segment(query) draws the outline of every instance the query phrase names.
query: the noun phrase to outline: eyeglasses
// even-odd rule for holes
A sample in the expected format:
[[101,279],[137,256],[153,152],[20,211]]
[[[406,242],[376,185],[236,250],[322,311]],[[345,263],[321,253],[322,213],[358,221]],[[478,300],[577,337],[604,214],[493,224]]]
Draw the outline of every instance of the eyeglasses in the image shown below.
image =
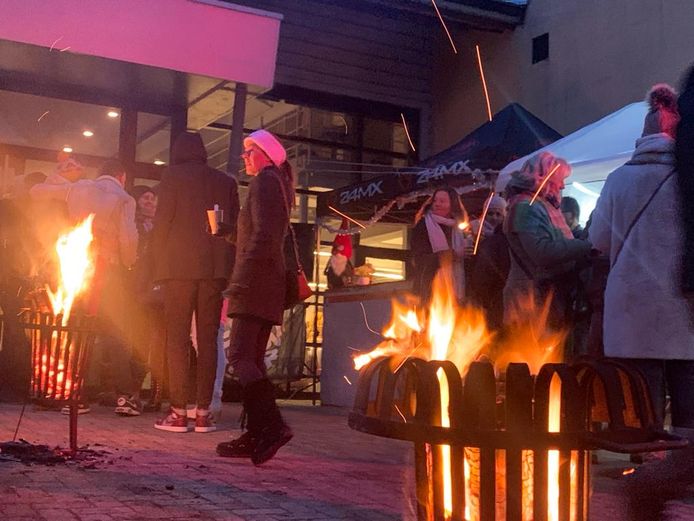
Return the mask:
[[240,157],[243,159],[249,158],[251,154],[251,153],[255,151],[254,149],[247,149],[249,150],[244,150]]

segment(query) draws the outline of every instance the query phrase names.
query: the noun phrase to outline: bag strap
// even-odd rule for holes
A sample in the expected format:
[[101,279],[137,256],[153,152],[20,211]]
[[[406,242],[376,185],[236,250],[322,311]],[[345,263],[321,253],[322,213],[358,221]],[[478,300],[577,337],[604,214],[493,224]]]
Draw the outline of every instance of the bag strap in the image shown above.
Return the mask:
[[659,183],[646,202],[637,213],[625,232],[623,239],[619,247],[614,256],[614,259],[611,264],[611,269],[615,266],[630,234],[639,220],[666,182],[674,175],[675,171],[673,170],[663,179]]
[[290,221],[291,217],[291,211],[289,207],[287,191],[283,181],[275,171],[271,170],[272,174],[278,182],[280,186],[282,194],[283,201],[287,215],[288,219],[288,229],[291,236],[295,258],[296,263],[299,271],[303,271],[303,268],[301,264],[298,251],[298,247],[294,231]]

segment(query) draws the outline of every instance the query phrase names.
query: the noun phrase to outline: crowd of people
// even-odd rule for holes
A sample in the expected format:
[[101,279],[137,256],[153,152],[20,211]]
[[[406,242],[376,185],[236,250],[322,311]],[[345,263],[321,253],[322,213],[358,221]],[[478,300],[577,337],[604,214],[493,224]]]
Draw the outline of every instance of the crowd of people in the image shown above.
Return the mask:
[[[146,409],[160,410],[164,385],[168,387],[171,408],[153,426],[166,432],[212,432],[221,403],[221,385],[225,363],[219,324],[232,317],[229,361],[242,384],[245,431],[239,438],[217,445],[221,456],[250,458],[256,465],[267,461],[293,436],[275,403],[274,388],[266,374],[264,354],[272,326],[281,323],[284,309],[292,303],[287,283],[296,272],[289,230],[295,183],[284,147],[273,134],[259,129],[245,138],[243,157],[246,173],[252,177],[244,207],[240,208],[236,180],[208,166],[206,150],[199,133],[185,132],[174,141],[170,165],[157,188],[136,185],[126,192],[128,171],[118,160],[105,161],[95,179],[85,179],[83,166],[69,155],[61,154],[56,170],[48,177],[36,172],[25,177],[23,191],[11,205],[1,204],[3,249],[2,310],[20,309],[23,285],[32,280],[51,280],[51,252],[58,235],[93,213],[95,273],[84,309],[99,316],[100,326],[90,373],[100,392],[113,396],[116,414],[136,416]],[[547,324],[553,329],[571,329],[567,360],[585,355],[615,357],[639,370],[647,380],[659,420],[664,426],[667,395],[671,406],[670,422],[675,432],[694,442],[694,336],[692,330],[694,275],[694,209],[686,203],[694,192],[694,72],[689,73],[679,97],[672,87],[659,83],[648,92],[649,109],[632,158],[609,176],[585,228],[581,227],[578,201],[561,195],[572,168],[564,160],[547,152],[537,153],[512,175],[503,193],[489,197],[483,217],[471,221],[455,189],[444,187],[437,189],[417,214],[411,236],[411,272],[414,291],[426,302],[431,296],[432,280],[443,263],[451,262],[456,297],[484,307],[490,327],[503,333],[519,299],[530,295],[538,302],[551,301]],[[694,447],[646,466],[628,476],[636,511],[656,520],[661,504],[654,500],[643,507],[644,498],[667,498],[676,487],[694,480]],[[144,407],[139,395],[146,373],[152,374],[152,394]],[[7,325],[8,345],[21,345],[18,329]],[[340,273],[349,267],[351,249],[341,248]],[[211,230],[207,211],[222,216]],[[15,374],[24,374],[18,354]]]
[[[647,94],[649,109],[633,155],[625,165],[610,173],[585,228],[580,226],[580,209],[575,199],[560,196],[571,167],[562,159],[545,152],[536,154],[511,176],[503,194],[505,199],[492,199],[489,209],[498,212],[498,219],[487,220],[476,256],[470,253],[459,225],[466,215],[455,190],[438,189],[424,206],[412,236],[413,284],[422,299],[428,299],[434,273],[444,258],[453,259],[460,297],[484,307],[490,327],[502,334],[519,299],[530,295],[539,303],[551,298],[548,326],[570,331],[566,361],[586,356],[615,358],[639,371],[647,382],[661,429],[666,423],[666,397],[669,403],[669,423],[673,432],[694,444],[694,298],[694,209],[690,203],[694,190],[694,67],[688,74],[679,97],[672,87],[658,83]],[[694,447],[667,454],[645,455],[647,463],[624,477],[631,520],[660,520],[665,502],[683,491],[694,479]]]
[[[160,411],[164,387],[168,390],[170,407],[153,427],[166,432],[214,432],[220,411],[225,361],[222,324],[232,318],[229,360],[242,385],[245,431],[240,438],[219,444],[217,451],[221,456],[249,458],[257,465],[269,460],[294,435],[275,404],[274,387],[266,375],[264,355],[272,325],[281,324],[288,297],[285,291],[287,272],[296,270],[291,255],[285,260],[286,239],[294,196],[294,178],[282,144],[269,132],[259,129],[244,140],[243,160],[251,180],[244,208],[240,209],[237,182],[229,176],[208,166],[206,149],[199,133],[185,132],[174,141],[169,168],[156,188],[140,184],[126,191],[128,171],[117,159],[104,162],[96,179],[85,178],[85,168],[74,158],[61,152],[56,170],[47,177],[39,173],[27,176],[20,195],[1,204],[4,262],[1,304],[9,333],[2,354],[13,373],[25,375],[3,389],[22,397],[28,388],[28,351],[19,322],[6,319],[22,308],[24,297],[37,298],[45,284],[55,287],[57,268],[54,245],[59,236],[92,214],[94,272],[87,292],[80,298],[79,311],[97,315],[98,329],[88,372],[88,396],[83,396],[80,413],[89,412],[89,400],[111,403],[120,416],[139,416],[144,410]],[[148,372],[151,378],[149,402],[143,404],[139,395]],[[214,209],[219,222],[211,223],[207,212]]]

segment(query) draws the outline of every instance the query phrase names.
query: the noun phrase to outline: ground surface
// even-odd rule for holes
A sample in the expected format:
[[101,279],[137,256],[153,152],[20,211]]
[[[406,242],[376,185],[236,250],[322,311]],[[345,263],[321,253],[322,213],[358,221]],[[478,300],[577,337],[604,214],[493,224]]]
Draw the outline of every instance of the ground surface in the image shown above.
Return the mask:
[[[214,452],[215,445],[235,434],[239,408],[238,404],[225,404],[220,432],[205,434],[172,434],[153,430],[154,414],[147,414],[137,418],[119,418],[106,407],[92,407],[92,413],[79,417],[79,443],[97,451],[96,459],[76,464],[50,466],[25,464],[0,460],[0,521],[99,521],[163,519],[188,520],[365,520],[370,521],[412,519],[407,500],[413,480],[409,445],[353,432],[346,425],[346,410],[302,405],[282,405],[282,411],[295,432],[295,438],[272,461],[261,467],[254,467],[250,462],[218,458]],[[593,467],[592,520],[625,520],[617,477],[629,462],[600,454],[601,463]],[[19,430],[19,437],[35,443],[67,446],[67,417],[54,412],[28,410]],[[0,441],[12,440],[21,406],[0,404]],[[694,500],[669,504],[668,514],[673,521],[694,520]]]

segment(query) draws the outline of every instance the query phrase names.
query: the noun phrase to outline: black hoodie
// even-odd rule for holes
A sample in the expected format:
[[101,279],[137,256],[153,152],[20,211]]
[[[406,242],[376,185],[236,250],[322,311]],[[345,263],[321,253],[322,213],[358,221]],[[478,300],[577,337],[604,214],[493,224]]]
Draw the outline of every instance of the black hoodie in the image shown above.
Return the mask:
[[235,227],[239,209],[237,182],[231,177],[207,166],[207,154],[200,134],[187,132],[177,137],[172,150],[172,165],[164,175],[160,184],[157,211],[154,221],[153,240],[153,253],[155,261],[155,280],[228,279],[231,272],[234,255],[234,247],[222,238],[212,236],[208,231],[207,210],[213,209],[216,203],[224,212],[224,223]]

